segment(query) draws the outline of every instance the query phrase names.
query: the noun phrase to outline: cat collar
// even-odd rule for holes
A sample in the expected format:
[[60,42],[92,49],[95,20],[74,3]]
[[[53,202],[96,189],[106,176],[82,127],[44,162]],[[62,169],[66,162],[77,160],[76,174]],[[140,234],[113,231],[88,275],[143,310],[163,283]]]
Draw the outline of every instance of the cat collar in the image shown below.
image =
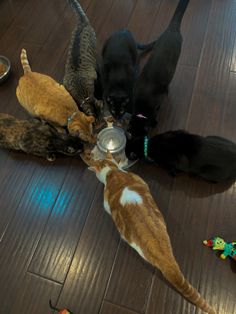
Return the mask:
[[144,138],[144,154],[145,158],[148,158],[148,138],[146,135]]
[[70,116],[67,118],[67,122],[70,123],[71,123],[73,118],[77,112],[78,111],[75,112]]
[[153,159],[148,156],[148,145],[149,141],[148,136],[145,136],[144,139],[144,153],[145,159],[151,162],[153,162]]

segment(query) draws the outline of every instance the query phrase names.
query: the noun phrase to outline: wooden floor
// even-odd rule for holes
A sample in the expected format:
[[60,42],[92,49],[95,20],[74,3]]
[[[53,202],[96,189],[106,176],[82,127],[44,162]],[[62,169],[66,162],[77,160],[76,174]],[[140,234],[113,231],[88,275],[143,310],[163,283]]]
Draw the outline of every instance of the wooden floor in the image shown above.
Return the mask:
[[[80,159],[59,158],[53,163],[19,153],[0,150],[0,314],[34,314],[51,313],[47,302],[50,298],[60,308],[68,307],[75,314],[163,314],[202,313],[185,300],[165,281],[160,273],[145,262],[121,240],[110,218],[103,209],[103,187]],[[199,134],[222,135],[236,142],[236,0],[191,0],[182,24],[184,43],[177,71],[170,89],[169,100],[160,112],[159,131],[183,128]],[[236,314],[236,263],[229,260],[223,261],[211,250],[203,246],[202,240],[218,234],[228,241],[236,241],[236,185],[213,185],[183,176],[173,179],[157,167],[139,162],[132,170],[140,174],[150,185],[154,196],[166,220],[175,255],[186,277],[216,309],[217,313]],[[10,79],[0,87],[0,110],[23,118],[28,116],[19,105],[15,95],[15,89],[22,71],[19,61],[21,47],[27,48],[32,68],[36,71],[49,74],[58,80],[62,79],[66,54],[71,32],[76,21],[66,0],[0,0],[0,54],[6,55],[12,62],[13,71]],[[128,27],[140,43],[155,39],[165,28],[179,0],[80,0],[98,35],[98,50],[112,30]]]

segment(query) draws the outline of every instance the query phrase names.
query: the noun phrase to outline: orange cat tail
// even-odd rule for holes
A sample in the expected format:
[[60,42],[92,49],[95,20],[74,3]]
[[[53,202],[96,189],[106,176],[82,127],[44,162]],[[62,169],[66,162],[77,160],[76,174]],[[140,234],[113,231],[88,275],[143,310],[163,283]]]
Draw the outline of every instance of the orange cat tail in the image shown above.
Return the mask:
[[206,313],[211,314],[216,314],[215,310],[209,305],[206,301],[190,283],[185,279],[178,266],[176,265],[175,269],[170,270],[172,271],[164,272],[163,274],[164,276],[186,299]]
[[27,56],[26,50],[24,49],[22,49],[20,59],[21,57],[21,63],[25,74],[26,73],[28,72],[31,71],[31,66],[30,68],[29,62]]

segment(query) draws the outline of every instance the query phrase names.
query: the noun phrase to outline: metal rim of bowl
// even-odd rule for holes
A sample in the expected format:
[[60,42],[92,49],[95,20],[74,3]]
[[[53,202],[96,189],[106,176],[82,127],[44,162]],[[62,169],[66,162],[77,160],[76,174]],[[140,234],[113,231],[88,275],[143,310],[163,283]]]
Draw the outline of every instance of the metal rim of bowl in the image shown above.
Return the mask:
[[7,67],[6,71],[1,75],[0,76],[0,80],[4,79],[5,77],[6,79],[9,73],[11,68],[11,64],[10,60],[6,57],[2,55],[0,55],[0,61],[2,60],[3,62],[1,63],[4,63]]
[[116,150],[110,150],[110,152],[115,154],[120,152],[125,148],[126,144],[126,139],[125,134],[123,129],[115,126],[111,126],[113,127],[107,127],[100,131],[97,138],[97,145],[100,151],[104,152],[105,153],[108,151],[105,148],[100,145],[99,140],[103,134],[104,133],[105,133],[110,129],[114,129],[112,130],[116,129],[119,132],[124,135],[124,141],[123,145],[118,149],[120,150],[114,149]]

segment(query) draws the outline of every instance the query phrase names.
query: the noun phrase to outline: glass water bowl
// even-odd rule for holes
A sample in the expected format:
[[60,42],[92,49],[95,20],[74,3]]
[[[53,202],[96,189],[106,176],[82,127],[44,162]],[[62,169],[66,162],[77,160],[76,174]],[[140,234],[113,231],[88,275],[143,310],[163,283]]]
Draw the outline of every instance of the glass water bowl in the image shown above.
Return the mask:
[[126,141],[126,137],[124,132],[122,128],[114,127],[110,127],[104,128],[102,131],[101,130],[97,137],[97,145],[100,151],[104,153],[108,151],[112,152],[111,153],[116,155],[121,153],[125,151]]

